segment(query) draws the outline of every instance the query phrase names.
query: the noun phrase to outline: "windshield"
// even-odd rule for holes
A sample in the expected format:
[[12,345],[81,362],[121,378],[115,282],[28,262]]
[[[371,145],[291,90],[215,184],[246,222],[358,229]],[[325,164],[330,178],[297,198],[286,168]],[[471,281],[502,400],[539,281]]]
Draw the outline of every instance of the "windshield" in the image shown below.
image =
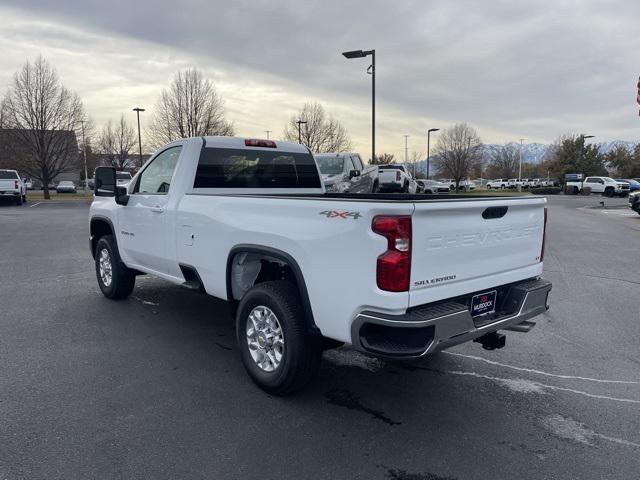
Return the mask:
[[130,173],[126,172],[117,172],[116,175],[116,179],[119,180],[131,180],[132,177]]
[[319,169],[322,174],[329,175],[335,175],[343,173],[344,160],[343,158],[333,157],[316,157],[316,161],[318,165]]
[[0,179],[19,179],[19,177],[17,173],[12,171],[8,171],[4,170],[5,171],[0,171]]
[[63,181],[59,182],[59,185],[62,186],[69,186],[73,185],[73,182],[69,181]]

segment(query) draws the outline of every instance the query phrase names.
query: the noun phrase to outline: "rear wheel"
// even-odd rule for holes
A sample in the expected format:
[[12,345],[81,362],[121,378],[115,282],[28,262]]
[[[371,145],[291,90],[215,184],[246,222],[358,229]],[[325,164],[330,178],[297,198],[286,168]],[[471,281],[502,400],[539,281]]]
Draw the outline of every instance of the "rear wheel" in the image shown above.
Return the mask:
[[258,284],[246,292],[239,304],[236,317],[236,335],[242,361],[251,379],[263,390],[276,395],[285,395],[301,389],[309,383],[317,373],[321,358],[321,346],[319,340],[310,334],[298,294],[297,288],[288,281],[271,281]]
[[98,240],[95,253],[95,266],[98,283],[102,292],[107,298],[114,299],[123,299],[128,297],[134,289],[135,283],[135,273],[123,264],[119,256],[116,243],[111,235],[105,235]]

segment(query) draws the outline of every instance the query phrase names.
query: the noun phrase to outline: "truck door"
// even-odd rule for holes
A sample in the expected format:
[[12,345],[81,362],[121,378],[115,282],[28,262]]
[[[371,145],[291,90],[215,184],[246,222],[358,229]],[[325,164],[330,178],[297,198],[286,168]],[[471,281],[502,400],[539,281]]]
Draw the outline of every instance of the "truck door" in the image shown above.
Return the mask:
[[120,246],[131,263],[165,274],[168,270],[167,255],[167,239],[165,227],[165,214],[171,182],[182,147],[179,145],[168,148],[157,155],[153,160],[136,179],[136,184],[131,192],[128,204],[118,209],[119,233],[118,237]]

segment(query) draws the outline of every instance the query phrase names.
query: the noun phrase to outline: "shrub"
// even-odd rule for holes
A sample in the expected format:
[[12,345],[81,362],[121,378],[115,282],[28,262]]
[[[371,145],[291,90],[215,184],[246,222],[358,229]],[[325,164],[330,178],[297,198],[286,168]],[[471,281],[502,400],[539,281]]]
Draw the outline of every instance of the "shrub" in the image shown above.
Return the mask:
[[[548,195],[553,195],[558,194],[562,192],[562,188],[560,187],[537,187],[531,189],[531,193],[535,194]],[[573,189],[571,188],[570,194],[573,194]]]

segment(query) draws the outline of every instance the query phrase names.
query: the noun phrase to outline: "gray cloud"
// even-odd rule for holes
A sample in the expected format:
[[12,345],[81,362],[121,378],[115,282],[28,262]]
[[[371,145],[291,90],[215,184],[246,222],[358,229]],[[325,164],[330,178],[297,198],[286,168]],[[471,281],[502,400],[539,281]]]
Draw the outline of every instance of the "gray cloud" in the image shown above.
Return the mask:
[[[129,1],[91,2],[20,1],[5,1],[23,14],[48,18],[56,24],[91,30],[98,35],[87,45],[77,45],[78,50],[100,51],[100,34],[106,43],[116,38],[147,42],[149,51],[169,65],[198,61],[230,85],[258,85],[272,93],[263,100],[283,103],[261,105],[261,111],[292,109],[306,97],[330,103],[358,138],[356,144],[366,150],[370,77],[365,74],[367,59],[346,61],[339,52],[356,48],[375,48],[377,53],[378,117],[382,143],[400,151],[403,132],[418,138],[427,127],[465,120],[477,127],[485,141],[505,141],[520,137],[550,142],[561,133],[587,131],[604,140],[637,138],[638,118],[634,101],[636,76],[640,73],[640,38],[637,34],[638,2],[556,1],[517,2],[502,0],[484,1],[340,1],[296,2],[292,1],[174,2]],[[162,85],[168,78],[150,78],[143,69],[132,74],[137,81]],[[229,100],[228,106],[238,123],[243,124],[241,100]],[[6,27],[37,42],[39,32],[22,32],[19,25]],[[58,41],[68,49],[76,37],[68,38],[60,30]],[[260,128],[255,119],[246,123]]]

